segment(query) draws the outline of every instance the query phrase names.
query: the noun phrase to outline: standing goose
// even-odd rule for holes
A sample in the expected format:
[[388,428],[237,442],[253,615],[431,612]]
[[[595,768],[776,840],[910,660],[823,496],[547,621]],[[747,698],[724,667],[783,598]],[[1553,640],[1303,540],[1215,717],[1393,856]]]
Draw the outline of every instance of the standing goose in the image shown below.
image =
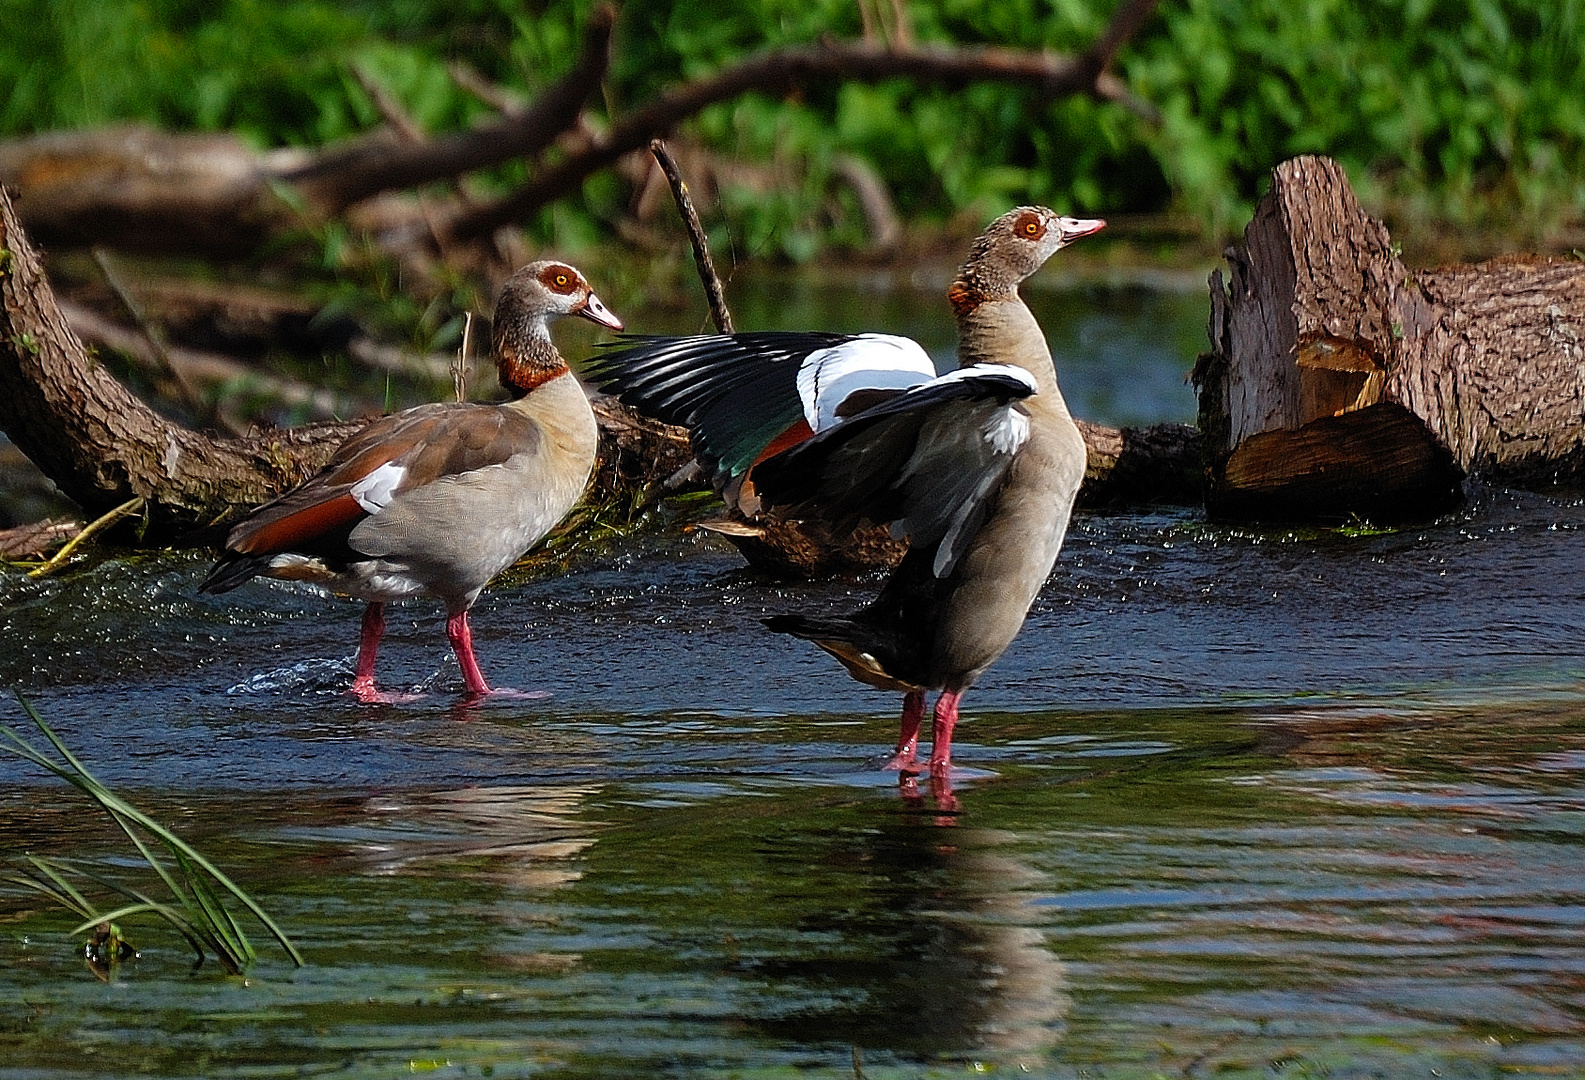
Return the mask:
[[1104,221],[1066,218],[1042,207],[1021,207],[1000,217],[977,239],[948,294],[958,323],[960,368],[939,377],[921,347],[909,339],[879,334],[755,333],[668,338],[633,337],[639,344],[595,359],[590,376],[624,401],[665,421],[685,426],[728,503],[751,516],[762,510],[782,519],[816,518],[841,531],[863,521],[890,523],[895,536],[908,538],[909,550],[874,602],[844,617],[781,615],[765,620],[770,629],[808,639],[835,657],[862,683],[905,694],[897,748],[887,767],[913,774],[926,692],[938,689],[929,772],[946,778],[959,700],[1014,639],[1060,548],[1086,464],[1085,445],[1059,390],[1052,359],[1040,327],[1018,294],[1018,286],[1067,243],[1103,228]]
[[586,394],[551,340],[548,322],[558,316],[577,315],[618,331],[623,325],[600,301],[579,271],[559,261],[540,261],[519,269],[506,281],[494,311],[492,350],[501,384],[512,397],[501,404],[430,403],[379,419],[346,442],[317,476],[257,510],[231,530],[224,553],[198,588],[214,594],[227,591],[256,576],[308,581],[367,601],[351,692],[364,701],[384,700],[374,688],[374,669],[386,602],[422,593],[441,599],[448,612],[446,629],[470,696],[490,693],[473,652],[468,612],[484,586],[546,535],[581,497],[592,470],[598,435]]

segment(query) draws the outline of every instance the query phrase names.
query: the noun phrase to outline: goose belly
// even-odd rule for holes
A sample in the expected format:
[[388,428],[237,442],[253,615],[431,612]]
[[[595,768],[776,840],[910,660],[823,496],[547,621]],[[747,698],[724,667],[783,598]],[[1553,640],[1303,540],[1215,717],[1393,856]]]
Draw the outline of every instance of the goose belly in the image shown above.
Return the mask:
[[485,585],[539,542],[569,511],[583,492],[593,462],[575,477],[566,469],[559,470],[561,480],[548,476],[543,458],[524,462],[511,461],[430,485],[400,498],[353,530],[349,543],[371,557],[352,568],[358,579],[358,594],[370,599],[393,599],[423,591],[439,597],[453,607],[470,604]]
[[1049,575],[1064,540],[1074,498],[1085,473],[1084,443],[1072,422],[1029,443],[1011,469],[996,506],[960,564],[954,589],[945,601],[936,634],[932,665],[938,681],[949,689],[966,689],[1000,656],[1020,631],[1029,609]]

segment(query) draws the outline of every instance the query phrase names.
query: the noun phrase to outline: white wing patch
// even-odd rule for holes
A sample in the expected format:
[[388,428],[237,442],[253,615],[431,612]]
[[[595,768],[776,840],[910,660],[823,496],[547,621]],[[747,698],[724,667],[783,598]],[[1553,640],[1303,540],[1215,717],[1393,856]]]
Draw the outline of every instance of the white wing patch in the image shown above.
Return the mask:
[[1038,385],[1034,377],[1029,371],[1013,365],[980,363],[958,368],[932,379],[931,385],[940,385],[987,375],[997,375],[1013,378],[1027,386],[1031,394],[1038,393]]
[[981,430],[984,439],[997,454],[1012,455],[1027,442],[1030,432],[1030,419],[1024,411],[1010,404],[995,411],[987,420]]
[[835,346],[810,353],[801,364],[797,377],[797,387],[803,403],[805,418],[812,430],[818,433],[840,422],[835,410],[849,394],[862,389],[908,389],[937,378],[934,364],[917,342],[905,337],[880,334],[862,334]]
[[349,492],[362,508],[372,515],[377,513],[393,500],[407,472],[406,467],[388,462],[379,466],[354,484]]

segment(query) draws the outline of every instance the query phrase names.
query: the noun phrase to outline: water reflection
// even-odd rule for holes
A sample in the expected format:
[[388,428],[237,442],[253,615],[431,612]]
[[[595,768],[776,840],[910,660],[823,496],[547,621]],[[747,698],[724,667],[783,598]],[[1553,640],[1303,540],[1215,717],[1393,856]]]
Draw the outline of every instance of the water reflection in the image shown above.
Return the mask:
[[[1382,534],[1217,529],[1189,513],[1081,516],[1021,638],[980,684],[960,729],[952,791],[863,769],[894,735],[893,703],[759,628],[763,615],[805,607],[851,607],[875,582],[774,583],[747,573],[733,552],[702,537],[648,536],[552,578],[509,580],[482,597],[474,632],[507,684],[550,695],[461,705],[434,609],[393,608],[386,654],[394,681],[426,695],[400,705],[363,707],[339,693],[356,608],[291,586],[242,590],[221,604],[193,593],[207,561],[189,556],[105,560],[44,582],[0,573],[0,679],[19,684],[95,771],[223,863],[283,921],[314,963],[300,973],[266,961],[245,985],[187,970],[186,946],[141,931],[144,956],[108,988],[87,976],[61,916],[0,885],[0,1058],[18,1075],[348,1075],[853,1076],[855,1047],[866,1077],[958,1076],[975,1059],[1040,1075],[1585,1075],[1585,614],[1579,589],[1585,509],[1578,501],[1484,491],[1468,511],[1433,526]],[[0,758],[0,849],[78,858],[94,869],[128,869],[118,832],[12,758]],[[6,698],[0,723],[22,720]]]
[[[465,784],[404,783],[396,773],[337,792],[145,793],[151,809],[226,863],[288,926],[313,961],[301,974],[265,964],[250,991],[187,975],[182,945],[144,936],[145,957],[122,975],[123,996],[104,1000],[72,971],[77,952],[46,932],[48,912],[5,906],[34,942],[0,965],[0,997],[40,1004],[50,1024],[25,1038],[0,1028],[0,1047],[12,1060],[59,1061],[57,1036],[86,1020],[155,1040],[127,1066],[185,1076],[199,1037],[167,1032],[201,1014],[212,1067],[356,1063],[365,1071],[440,1059],[465,1068],[600,1075],[735,1075],[789,1068],[847,1077],[855,1047],[867,1076],[950,1074],[972,1060],[1054,1076],[1128,1060],[1147,1070],[1235,1070],[1253,1059],[1333,1072],[1585,1067],[1585,888],[1576,870],[1585,836],[1585,703],[1568,706],[1422,707],[1311,704],[1246,709],[981,714],[976,751],[999,775],[959,786],[953,815],[925,796],[911,807],[888,785],[857,783],[850,762],[891,717],[854,727],[822,718],[532,716],[503,710],[460,723],[397,710],[360,733],[398,726],[414,777],[467,771]],[[112,828],[13,789],[0,799],[0,838],[99,861],[119,848]],[[78,1059],[68,1075],[105,1072]]]
[[[586,854],[590,865],[580,888],[596,914],[618,896],[626,898],[624,926],[651,941],[673,977],[708,988],[713,999],[725,995],[731,1016],[772,1055],[782,1048],[823,1049],[829,1063],[855,1046],[869,1066],[911,1060],[978,1058],[1033,1066],[1061,1039],[1070,1002],[1064,965],[1049,947],[1036,905],[1041,877],[1018,857],[1010,834],[984,829],[939,827],[932,813],[836,800],[829,794],[807,810],[790,810],[787,795],[766,804],[679,808],[656,823],[638,823],[608,834]],[[585,951],[585,963],[596,969],[625,970],[640,957],[598,948]],[[642,900],[612,864],[644,861]],[[666,855],[647,854],[651,844],[664,844]]]

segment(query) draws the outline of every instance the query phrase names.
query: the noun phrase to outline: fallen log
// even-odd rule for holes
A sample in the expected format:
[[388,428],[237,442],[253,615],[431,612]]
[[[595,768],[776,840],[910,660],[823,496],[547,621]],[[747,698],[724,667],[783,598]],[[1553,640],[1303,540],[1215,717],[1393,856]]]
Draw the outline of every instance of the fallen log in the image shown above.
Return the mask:
[[421,142],[402,142],[374,134],[313,151],[283,150],[258,154],[230,135],[170,134],[132,127],[50,133],[0,144],[0,183],[18,191],[17,206],[29,229],[45,243],[65,245],[110,245],[140,252],[187,252],[228,256],[251,254],[268,238],[338,214],[355,203],[382,193],[449,179],[515,158],[535,158],[576,122],[583,105],[607,69],[615,10],[603,5],[592,11],[576,65],[532,106],[471,131],[457,132]]
[[1356,517],[1386,522],[1429,518],[1460,505],[1466,475],[1531,487],[1585,481],[1585,263],[1531,256],[1506,257],[1475,265],[1410,272],[1402,263],[1385,227],[1362,210],[1340,166],[1327,158],[1303,157],[1282,163],[1239,244],[1229,248],[1227,285],[1218,269],[1211,277],[1210,351],[1201,357],[1194,374],[1207,459],[1209,513],[1217,518],[1337,522]]
[[[1123,0],[1091,47],[1077,53],[986,47],[959,48],[832,41],[760,51],[707,75],[685,81],[615,116],[603,131],[586,122],[582,107],[598,91],[610,62],[616,9],[598,4],[585,21],[582,44],[571,69],[528,104],[515,107],[477,129],[406,139],[367,135],[315,150],[282,150],[258,155],[232,136],[159,133],[140,128],[55,133],[0,144],[0,183],[19,191],[22,218],[40,241],[57,245],[111,245],[132,250],[238,256],[329,219],[355,217],[349,211],[384,194],[409,191],[515,160],[525,162],[529,178],[519,189],[483,204],[461,197],[403,201],[404,213],[385,212],[376,240],[389,254],[411,258],[439,255],[489,241],[500,227],[517,224],[549,202],[579,189],[588,177],[666,135],[706,107],[754,92],[795,92],[822,81],[875,83],[898,77],[949,89],[982,82],[1014,83],[1050,101],[1081,94],[1154,115],[1110,69],[1121,46],[1147,22],[1158,0]],[[871,191],[866,198],[867,212],[884,218]],[[851,161],[840,169],[852,179],[864,166]],[[561,157],[545,158],[561,139]]]
[[93,517],[140,496],[149,508],[144,524],[149,542],[159,543],[210,524],[241,506],[258,504],[315,471],[359,424],[317,424],[245,438],[217,439],[167,420],[126,389],[90,357],[64,317],[43,272],[38,254],[19,225],[9,194],[0,187],[0,428],[63,492]]

